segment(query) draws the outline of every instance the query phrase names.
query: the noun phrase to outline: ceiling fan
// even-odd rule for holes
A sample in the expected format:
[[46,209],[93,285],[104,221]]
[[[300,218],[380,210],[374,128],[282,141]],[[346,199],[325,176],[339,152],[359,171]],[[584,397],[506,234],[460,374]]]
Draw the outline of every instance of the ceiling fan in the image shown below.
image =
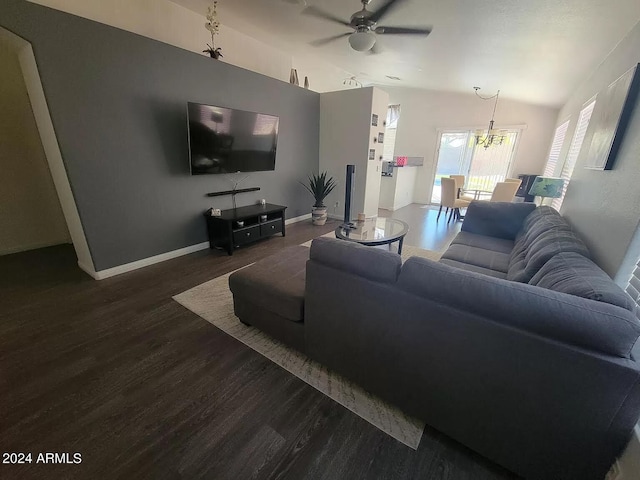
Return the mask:
[[349,43],[354,50],[363,52],[372,50],[376,42],[376,35],[385,34],[419,35],[426,36],[432,32],[432,27],[417,28],[413,27],[397,27],[378,26],[378,22],[393,8],[406,0],[387,0],[375,11],[366,10],[371,0],[360,0],[364,8],[352,15],[348,22],[330,13],[313,6],[306,7],[301,13],[352,28],[355,32],[347,32],[311,42],[312,46],[321,46],[344,37],[349,37]]

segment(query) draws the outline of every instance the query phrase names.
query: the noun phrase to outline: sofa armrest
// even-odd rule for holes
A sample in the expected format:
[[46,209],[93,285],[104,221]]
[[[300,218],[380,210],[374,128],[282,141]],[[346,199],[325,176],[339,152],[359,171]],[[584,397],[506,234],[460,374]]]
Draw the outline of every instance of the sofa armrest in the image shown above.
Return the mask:
[[526,217],[535,210],[536,206],[532,203],[487,202],[475,201],[470,204],[467,209],[462,227],[462,231],[482,235],[511,240],[515,239],[516,235],[522,227]]
[[568,344],[623,358],[630,358],[631,351],[640,334],[640,323],[632,313],[620,307],[530,285],[491,277],[420,258],[412,257],[405,262],[398,280],[398,286],[405,291],[514,328]]

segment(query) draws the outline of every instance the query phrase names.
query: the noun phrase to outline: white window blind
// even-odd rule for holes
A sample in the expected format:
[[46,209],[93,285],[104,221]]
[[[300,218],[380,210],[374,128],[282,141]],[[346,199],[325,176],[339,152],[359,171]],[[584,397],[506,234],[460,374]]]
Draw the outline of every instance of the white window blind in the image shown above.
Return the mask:
[[552,207],[559,211],[561,207],[567,190],[567,188],[570,180],[583,143],[584,139],[595,104],[595,100],[582,109],[580,113],[577,126],[566,158],[561,172],[560,177],[565,180],[561,197],[552,199]]
[[543,175],[545,177],[553,177],[560,155],[569,124],[569,120],[568,120],[556,128],[551,148]]
[[629,294],[636,305],[636,311],[635,309],[636,316],[640,318],[640,260],[635,268],[633,273],[626,288],[626,292]]

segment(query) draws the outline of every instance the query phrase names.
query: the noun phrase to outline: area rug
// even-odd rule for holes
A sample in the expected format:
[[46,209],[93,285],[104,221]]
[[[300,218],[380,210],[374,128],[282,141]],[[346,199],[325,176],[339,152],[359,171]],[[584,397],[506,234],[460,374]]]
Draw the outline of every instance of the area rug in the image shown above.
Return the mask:
[[[378,428],[400,442],[414,449],[418,448],[424,427],[424,422],[408,416],[398,409],[364,390],[352,382],[331,371],[299,352],[286,346],[255,328],[243,324],[234,316],[232,295],[228,287],[228,279],[232,272],[202,284],[173,297],[175,301],[223,331],[256,351]],[[437,260],[441,254],[409,246],[404,246],[402,257],[412,254],[426,258]]]

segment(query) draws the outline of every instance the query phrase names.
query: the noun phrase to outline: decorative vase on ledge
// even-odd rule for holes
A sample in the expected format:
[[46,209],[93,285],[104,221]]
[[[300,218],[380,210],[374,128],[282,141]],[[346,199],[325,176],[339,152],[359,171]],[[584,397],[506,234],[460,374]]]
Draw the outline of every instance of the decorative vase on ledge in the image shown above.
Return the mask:
[[297,70],[292,68],[290,74],[290,84],[292,84],[298,86],[299,86],[299,81],[297,73]]

